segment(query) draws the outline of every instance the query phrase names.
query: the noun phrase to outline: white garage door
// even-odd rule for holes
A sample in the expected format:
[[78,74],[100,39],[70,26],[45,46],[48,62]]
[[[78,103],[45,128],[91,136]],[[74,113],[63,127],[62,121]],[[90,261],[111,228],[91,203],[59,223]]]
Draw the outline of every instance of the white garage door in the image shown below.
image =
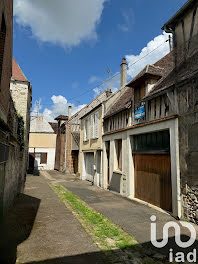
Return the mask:
[[89,181],[93,182],[94,169],[93,165],[94,167],[94,153],[86,153],[85,156],[85,161],[86,175],[86,179]]

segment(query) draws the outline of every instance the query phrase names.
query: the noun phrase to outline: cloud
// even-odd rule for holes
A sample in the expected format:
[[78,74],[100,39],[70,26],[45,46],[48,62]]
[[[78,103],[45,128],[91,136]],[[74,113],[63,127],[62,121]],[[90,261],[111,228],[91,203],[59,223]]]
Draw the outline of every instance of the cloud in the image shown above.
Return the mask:
[[[126,55],[126,57],[128,65],[128,75],[132,78],[136,76],[147,64],[153,64],[164,56],[170,51],[168,42],[164,43],[168,38],[168,34],[164,32],[160,35],[156,37],[152,40],[141,50],[140,54],[136,55]],[[152,50],[153,52],[144,58],[143,57],[149,53],[151,52]],[[135,64],[133,63],[137,61],[141,60]]]
[[91,76],[89,79],[88,83],[91,84],[92,84],[100,80],[100,78],[95,76]]
[[100,21],[104,5],[105,0],[58,0],[59,1],[51,0],[14,0],[14,9],[15,21],[22,26],[30,28],[33,36],[40,40],[42,42],[48,42],[66,47],[70,47],[79,45],[82,41],[89,40],[96,40],[97,38],[96,28]]
[[59,96],[53,95],[51,98],[52,102],[52,106],[49,108],[45,108],[42,114],[47,121],[52,122],[55,120],[53,119],[60,115],[68,115],[68,106],[71,105],[72,107],[72,114],[74,114],[82,109],[86,105],[77,105],[77,106],[68,102],[66,98],[64,96],[60,95]]
[[73,84],[72,82],[72,88],[75,89],[79,87],[79,83],[78,82],[74,82]]
[[129,32],[131,28],[131,25],[133,25],[135,20],[134,18],[134,14],[132,9],[131,8],[128,10],[124,10],[120,13],[122,13],[123,20],[124,18],[124,23],[120,24],[118,24],[118,28],[122,31],[125,32]]
[[110,89],[111,89],[113,93],[114,92],[118,90],[119,88],[120,90],[120,73],[118,72],[113,75],[115,76],[113,76],[108,80],[107,80],[99,86],[94,88],[93,90],[94,92],[94,97],[98,96],[101,93],[105,90]]

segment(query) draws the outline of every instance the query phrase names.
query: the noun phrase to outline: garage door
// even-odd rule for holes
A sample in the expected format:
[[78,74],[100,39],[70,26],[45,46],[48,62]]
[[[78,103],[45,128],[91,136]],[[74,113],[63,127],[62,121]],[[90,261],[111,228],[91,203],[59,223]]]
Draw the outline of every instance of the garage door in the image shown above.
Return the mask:
[[136,152],[134,155],[135,181],[135,197],[142,200],[150,203],[170,212],[172,212],[172,196],[171,173],[171,167],[170,150],[169,131],[162,131],[164,132],[151,133],[138,136],[135,137],[135,144]]
[[86,179],[89,181],[93,182],[94,170],[94,153],[86,153],[85,156],[85,163],[86,175]]

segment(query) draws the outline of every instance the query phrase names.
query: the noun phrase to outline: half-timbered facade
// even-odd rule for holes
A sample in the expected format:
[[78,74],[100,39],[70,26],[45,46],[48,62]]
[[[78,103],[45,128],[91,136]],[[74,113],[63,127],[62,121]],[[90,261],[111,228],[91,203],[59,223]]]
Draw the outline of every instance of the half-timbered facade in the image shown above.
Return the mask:
[[180,215],[180,187],[178,183],[179,176],[178,129],[178,119],[175,110],[174,102],[175,98],[174,92],[167,93],[148,99],[149,93],[170,73],[173,68],[173,54],[171,52],[153,65],[147,65],[132,81],[128,83],[123,94],[104,116],[104,124],[103,147],[104,148],[103,161],[104,188],[108,188],[131,198],[136,198],[159,207],[176,215]]

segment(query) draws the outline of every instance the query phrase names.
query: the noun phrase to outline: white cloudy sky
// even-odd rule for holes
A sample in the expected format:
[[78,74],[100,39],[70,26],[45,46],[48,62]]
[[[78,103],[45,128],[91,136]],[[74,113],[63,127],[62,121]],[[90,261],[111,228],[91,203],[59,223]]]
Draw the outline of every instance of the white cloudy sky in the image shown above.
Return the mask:
[[84,0],[82,1],[76,0],[14,0],[14,14],[16,18],[17,23],[23,26],[30,26],[33,36],[42,42],[48,42],[52,43],[59,44],[65,47],[70,47],[79,45],[81,41],[86,40],[93,40],[97,39],[96,27],[99,22],[102,13],[105,0]]
[[[33,37],[42,43],[46,42],[70,49],[80,45],[80,43],[87,41],[97,41],[98,37],[97,27],[101,21],[101,17],[103,12],[105,2],[114,0],[56,0],[14,0],[14,9],[15,21],[23,28],[29,28]],[[169,43],[164,43],[168,38],[168,34],[162,33],[149,41],[141,50],[139,54],[126,54],[125,53],[128,65],[128,78],[131,79],[148,64],[152,64],[161,58],[169,52]],[[85,104],[71,104],[64,94],[55,94],[48,97],[51,98],[50,106],[46,107],[41,103],[42,108],[40,110],[49,121],[60,114],[67,114],[67,108],[70,103],[73,107],[73,113],[82,108]],[[91,87],[93,98],[105,89],[110,88],[114,91],[120,88],[120,75],[116,73],[116,77],[101,85],[98,85],[104,81],[101,76],[91,75],[87,80],[87,86]],[[129,34],[130,28],[135,25],[135,15],[132,9],[121,11],[123,21],[117,24],[118,29],[126,34]],[[79,88],[79,80],[75,80],[71,86],[74,91]],[[155,49],[149,56],[143,57]],[[133,63],[139,60],[141,60],[135,64]],[[76,77],[77,73],[73,73]]]

